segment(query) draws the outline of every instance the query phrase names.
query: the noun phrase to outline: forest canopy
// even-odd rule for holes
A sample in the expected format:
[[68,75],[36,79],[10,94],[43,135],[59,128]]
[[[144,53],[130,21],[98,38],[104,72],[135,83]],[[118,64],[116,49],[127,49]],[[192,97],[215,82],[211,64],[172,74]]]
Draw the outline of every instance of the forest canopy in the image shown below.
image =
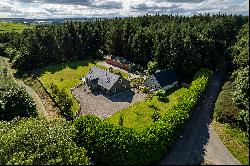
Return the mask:
[[43,26],[38,26],[33,29],[25,29],[22,34],[11,33],[13,35],[5,36],[0,40],[3,42],[9,41],[9,45],[16,51],[9,49],[10,54],[14,67],[20,70],[25,71],[63,62],[84,59],[97,59],[102,58],[103,54],[109,53],[124,57],[133,62],[142,65],[145,69],[150,61],[156,62],[159,69],[174,69],[179,75],[181,79],[191,81],[187,78],[192,78],[193,74],[202,67],[206,67],[211,69],[215,69],[218,63],[228,58],[227,49],[232,43],[238,30],[248,19],[244,16],[236,16],[220,14],[213,15],[207,14],[205,15],[196,15],[191,17],[167,15],[157,15],[153,16],[147,15],[137,17],[117,18],[84,22],[74,22],[70,21],[61,25]]

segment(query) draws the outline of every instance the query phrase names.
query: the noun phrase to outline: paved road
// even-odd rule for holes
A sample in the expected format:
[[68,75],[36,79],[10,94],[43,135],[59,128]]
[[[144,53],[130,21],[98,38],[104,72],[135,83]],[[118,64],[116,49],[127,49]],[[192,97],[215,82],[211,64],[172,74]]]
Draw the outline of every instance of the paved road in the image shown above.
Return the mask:
[[223,68],[215,72],[208,85],[206,92],[202,98],[200,99],[199,103],[184,128],[181,135],[173,145],[170,152],[167,154],[165,156],[159,164],[162,165],[190,165],[206,163],[210,164],[221,165],[240,165],[240,162],[231,155],[231,154],[221,141],[218,136],[213,129],[211,124],[214,105],[218,95],[222,81],[225,69],[225,66]]

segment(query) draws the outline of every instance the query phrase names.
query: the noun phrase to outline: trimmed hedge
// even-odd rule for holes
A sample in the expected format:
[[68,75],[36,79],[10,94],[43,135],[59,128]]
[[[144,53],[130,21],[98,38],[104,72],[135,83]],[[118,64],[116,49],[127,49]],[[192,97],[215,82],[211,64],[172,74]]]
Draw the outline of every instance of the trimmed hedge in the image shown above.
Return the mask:
[[176,139],[181,129],[192,112],[196,104],[198,99],[202,94],[208,82],[209,78],[212,74],[208,69],[201,69],[195,76],[195,78],[186,94],[185,94],[177,105],[165,115],[157,120],[153,125],[143,132],[139,133],[132,129],[121,126],[117,126],[103,121],[97,117],[93,115],[81,116],[75,120],[74,125],[76,127],[77,131],[75,139],[78,145],[83,146],[87,149],[89,155],[98,163],[114,165],[119,164],[125,165],[130,164],[150,164],[158,162],[166,151],[169,150],[170,146]]

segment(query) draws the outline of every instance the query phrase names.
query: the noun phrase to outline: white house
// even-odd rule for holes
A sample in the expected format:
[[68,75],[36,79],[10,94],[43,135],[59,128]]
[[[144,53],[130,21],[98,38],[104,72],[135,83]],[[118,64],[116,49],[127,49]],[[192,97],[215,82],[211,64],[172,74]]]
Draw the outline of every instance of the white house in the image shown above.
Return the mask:
[[143,84],[145,85],[143,86],[149,87],[151,89],[157,90],[162,89],[167,90],[175,86],[178,86],[177,75],[173,70],[158,70],[154,73],[156,74],[151,75],[147,78],[145,80]]

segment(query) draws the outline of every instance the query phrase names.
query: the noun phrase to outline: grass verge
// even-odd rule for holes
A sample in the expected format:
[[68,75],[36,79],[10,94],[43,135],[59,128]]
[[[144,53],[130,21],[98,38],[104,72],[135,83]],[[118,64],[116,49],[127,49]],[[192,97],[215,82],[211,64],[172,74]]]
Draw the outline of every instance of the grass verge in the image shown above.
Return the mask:
[[213,126],[213,127],[219,136],[224,145],[225,145],[235,158],[236,158],[244,165],[249,165],[249,137],[245,135],[247,133],[237,128],[235,128],[225,123],[225,124],[217,122],[214,120],[212,124]]

